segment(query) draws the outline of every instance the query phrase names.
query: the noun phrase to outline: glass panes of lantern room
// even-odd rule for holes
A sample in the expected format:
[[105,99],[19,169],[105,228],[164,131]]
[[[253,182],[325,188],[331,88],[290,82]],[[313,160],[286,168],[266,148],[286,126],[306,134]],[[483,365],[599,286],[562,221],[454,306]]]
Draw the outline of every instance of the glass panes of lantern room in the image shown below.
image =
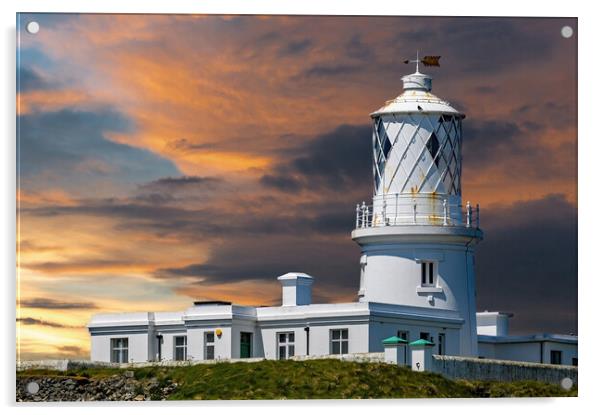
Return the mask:
[[373,136],[373,156],[375,187],[375,194],[411,193],[416,192],[461,195],[460,181],[461,163],[461,118],[451,115],[432,115],[406,114],[404,115],[386,115],[375,118]]

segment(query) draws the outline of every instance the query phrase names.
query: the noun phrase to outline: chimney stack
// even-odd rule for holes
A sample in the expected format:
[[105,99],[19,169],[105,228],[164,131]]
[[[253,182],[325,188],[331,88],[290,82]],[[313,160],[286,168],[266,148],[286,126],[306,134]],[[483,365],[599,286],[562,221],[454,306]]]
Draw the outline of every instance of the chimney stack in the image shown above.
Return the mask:
[[308,274],[291,272],[278,277],[278,279],[282,285],[282,306],[290,306],[307,305],[311,304],[312,298],[312,290],[313,278]]

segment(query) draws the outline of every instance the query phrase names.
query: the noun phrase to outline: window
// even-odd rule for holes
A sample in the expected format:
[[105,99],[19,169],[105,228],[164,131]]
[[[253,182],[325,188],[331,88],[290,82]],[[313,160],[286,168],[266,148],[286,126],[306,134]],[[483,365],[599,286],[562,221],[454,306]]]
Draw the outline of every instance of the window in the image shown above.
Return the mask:
[[439,154],[438,156],[439,148],[440,146],[439,141],[435,133],[432,133],[427,141],[426,146],[426,147],[438,168],[439,164]]
[[432,341],[432,339],[429,332],[420,332],[420,339],[428,341]]
[[445,333],[439,333],[438,336],[438,354],[441,355],[445,355]]
[[287,359],[295,355],[295,345],[294,347],[295,336],[294,332],[288,332],[286,333],[277,333],[278,353],[278,359],[283,360]]
[[128,363],[128,338],[112,338],[111,341],[111,362],[116,363]]
[[348,354],[348,329],[336,329],[331,331],[331,354]]
[[181,361],[186,360],[187,356],[187,337],[185,336],[177,336],[175,337],[174,338],[174,360],[179,361]]
[[163,337],[162,335],[158,335],[156,336],[157,342],[157,360],[160,361],[162,360],[162,351]]
[[572,365],[574,366],[578,366],[578,358],[574,358],[576,357],[572,358]]
[[214,332],[205,332],[205,359],[208,360],[214,360],[215,358],[215,336]]
[[409,333],[408,331],[404,331],[400,330],[398,331],[397,332],[397,337],[398,337],[404,340],[409,341]]
[[558,365],[562,364],[562,352],[557,350],[551,350],[550,353],[550,363],[553,364],[558,364]]
[[387,133],[385,125],[380,117],[375,120],[376,126],[375,124],[376,129],[374,133],[374,147],[375,177],[375,188],[378,188],[381,180],[384,173],[384,169],[387,158],[391,150],[392,145]]
[[435,264],[432,262],[421,262],[421,282],[422,286],[435,286],[435,281],[434,277],[435,275]]

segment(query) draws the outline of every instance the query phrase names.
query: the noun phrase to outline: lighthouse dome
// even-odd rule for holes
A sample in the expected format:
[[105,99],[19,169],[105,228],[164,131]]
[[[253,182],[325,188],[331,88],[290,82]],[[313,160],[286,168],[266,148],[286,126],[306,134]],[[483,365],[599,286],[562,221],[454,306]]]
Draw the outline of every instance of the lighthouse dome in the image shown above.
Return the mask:
[[382,115],[391,114],[400,114],[417,113],[428,114],[436,113],[460,116],[462,119],[465,116],[452,107],[450,103],[438,97],[431,92],[432,86],[432,78],[428,75],[417,72],[402,77],[404,92],[394,99],[388,101],[379,109],[370,115],[374,118]]

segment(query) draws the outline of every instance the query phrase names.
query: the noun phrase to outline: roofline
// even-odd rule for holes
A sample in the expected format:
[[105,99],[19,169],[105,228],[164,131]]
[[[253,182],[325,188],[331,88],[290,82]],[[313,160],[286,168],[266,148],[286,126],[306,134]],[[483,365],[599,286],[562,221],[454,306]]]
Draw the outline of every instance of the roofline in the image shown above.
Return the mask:
[[415,115],[413,114],[428,115],[434,114],[437,115],[441,115],[441,114],[458,116],[463,119],[467,118],[465,114],[457,111],[430,111],[426,110],[422,111],[417,110],[415,111],[384,111],[378,110],[370,114],[370,118],[375,118],[382,115],[391,115],[408,114]]
[[489,343],[530,343],[553,342],[572,344],[578,344],[578,336],[557,334],[540,333],[538,334],[520,336],[500,336],[478,335],[478,342]]
[[[87,329],[104,329],[137,326],[141,328],[152,326],[165,328],[186,325],[205,324],[218,321],[225,322],[234,320],[242,320],[253,321],[260,325],[267,323],[280,324],[287,321],[330,321],[360,318],[370,323],[370,317],[429,321],[452,325],[461,325],[465,320],[448,310],[433,310],[417,307],[371,302],[348,302],[350,303],[314,304],[291,307],[276,306],[272,307],[226,306],[211,306],[212,312],[202,312],[207,310],[202,307],[191,307],[189,315],[185,310],[179,319],[172,318],[167,320],[131,321],[124,319],[120,321],[92,321],[87,325]],[[280,312],[283,308],[287,312]]]
[[481,315],[485,316],[490,315],[505,315],[509,317],[510,318],[514,316],[514,314],[510,312],[496,311],[484,311],[480,312],[478,311],[476,312],[477,316]]

